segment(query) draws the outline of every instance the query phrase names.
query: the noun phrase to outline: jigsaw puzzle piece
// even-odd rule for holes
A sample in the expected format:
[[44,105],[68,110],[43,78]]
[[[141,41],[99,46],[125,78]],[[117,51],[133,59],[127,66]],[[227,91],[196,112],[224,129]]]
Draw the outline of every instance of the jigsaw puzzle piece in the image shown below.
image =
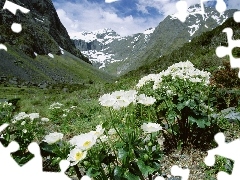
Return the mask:
[[240,143],[240,139],[237,139],[231,142],[227,143],[225,141],[225,137],[223,133],[217,133],[214,138],[218,145],[218,147],[208,151],[208,155],[205,159],[204,161],[206,165],[211,166],[213,166],[215,162],[215,156],[217,155],[230,159],[234,161],[233,169],[232,170],[232,174],[230,175],[224,172],[219,172],[218,175],[218,180],[220,179],[222,180],[226,179],[231,180],[239,179],[240,175],[240,170],[239,172],[240,166],[240,159],[239,155]]
[[190,170],[188,169],[184,169],[180,168],[176,165],[172,166],[171,170],[171,174],[174,176],[181,176],[182,178],[180,179],[184,180],[187,180],[189,176]]
[[231,180],[232,178],[230,177],[232,176],[227,173],[222,171],[220,171],[217,175],[217,179],[220,180]]
[[29,174],[34,174],[32,175],[39,173],[41,173],[43,171],[42,164],[42,157],[40,151],[39,145],[35,142],[31,142],[33,143],[29,144],[28,149],[30,153],[34,155],[34,157],[28,162],[21,167],[22,171],[27,172],[25,173],[29,172]]
[[[8,10],[15,15],[16,15],[17,10],[19,10],[23,13],[27,13],[31,11],[30,10],[18,5],[7,0],[6,0],[5,5],[4,3],[3,9],[7,9]],[[17,33],[21,32],[22,28],[22,25],[18,23],[13,23],[11,27],[12,31],[16,33]]]
[[217,0],[216,7],[215,5],[216,10],[220,13],[223,13],[226,9],[226,3],[222,0]]
[[7,51],[7,47],[5,45],[1,44],[0,45],[0,51],[2,49],[6,51]]
[[30,10],[18,5],[7,0],[6,0],[5,5],[4,3],[3,9],[8,9],[9,11],[15,15],[16,15],[17,10],[19,10],[24,13],[26,13],[30,12]]
[[[237,47],[240,47],[240,40],[233,40],[233,30],[230,28],[226,28],[221,32],[225,32],[227,35],[228,43],[228,47],[225,47],[221,46],[216,48],[216,55],[221,58],[227,55],[230,57],[230,64],[231,68],[240,68],[240,58],[234,58],[232,52],[233,49]],[[239,70],[238,76],[240,79],[240,72]]]
[[235,22],[240,23],[240,11],[236,11],[233,16]]
[[188,9],[187,5],[187,2],[185,1],[181,1],[183,0],[179,1],[176,3],[176,8],[178,12],[175,14],[175,18],[176,16],[181,22],[185,22],[186,18],[190,15],[189,14],[187,10]]
[[[0,158],[1,162],[5,162],[4,163],[0,163],[0,173],[1,177],[9,177],[13,175],[11,172],[9,175],[9,170],[14,171],[12,172],[16,173],[20,172],[20,167],[16,161],[12,158],[11,153],[16,152],[19,148],[19,144],[16,142],[14,141],[10,143],[6,148],[0,143]],[[11,179],[10,177],[9,179]]]

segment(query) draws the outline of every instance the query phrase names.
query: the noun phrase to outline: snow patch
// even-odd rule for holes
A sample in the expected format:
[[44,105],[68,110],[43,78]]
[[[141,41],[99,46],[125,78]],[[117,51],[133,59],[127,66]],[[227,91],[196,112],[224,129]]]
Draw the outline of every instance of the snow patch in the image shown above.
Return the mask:
[[156,28],[150,28],[146,30],[143,32],[143,34],[148,35],[153,33],[155,29]]
[[53,54],[49,53],[48,52],[48,56],[52,58],[54,58]]
[[63,49],[59,46],[60,50],[61,50],[61,54],[65,54],[64,53]]
[[41,20],[37,18],[34,19],[40,22],[44,23],[44,20],[43,22],[44,18],[43,20]]

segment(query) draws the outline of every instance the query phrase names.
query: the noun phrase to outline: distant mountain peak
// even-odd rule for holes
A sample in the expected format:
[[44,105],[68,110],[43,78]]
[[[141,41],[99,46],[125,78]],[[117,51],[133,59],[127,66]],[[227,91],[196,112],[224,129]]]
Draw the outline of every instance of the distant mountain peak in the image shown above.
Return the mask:
[[148,34],[152,34],[154,32],[155,28],[151,28],[153,27],[149,28],[143,32],[143,34],[148,35]]
[[91,42],[95,40],[99,40],[102,41],[102,39],[106,38],[110,39],[108,38],[120,38],[120,35],[115,32],[115,31],[110,28],[103,28],[105,29],[101,29],[93,31],[86,31],[74,33],[71,34],[71,39],[76,40],[82,40],[86,42]]

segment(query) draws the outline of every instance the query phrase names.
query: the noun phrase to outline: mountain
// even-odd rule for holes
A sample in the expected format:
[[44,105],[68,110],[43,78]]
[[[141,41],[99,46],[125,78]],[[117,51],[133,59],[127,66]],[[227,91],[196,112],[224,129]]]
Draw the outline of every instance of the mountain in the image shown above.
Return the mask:
[[[223,66],[223,61],[226,61],[230,63],[228,56],[221,58],[217,57],[216,52],[216,48],[219,46],[228,46],[228,42],[226,33],[221,31],[224,29],[229,27],[232,28],[233,32],[234,39],[240,39],[240,24],[235,22],[232,17],[227,19],[223,24],[210,31],[202,33],[202,34],[192,39],[191,42],[186,43],[182,46],[165,55],[150,63],[135,70],[133,70],[122,76],[121,77],[119,82],[123,87],[126,81],[128,86],[132,86],[136,85],[139,79],[146,75],[154,73],[158,73],[166,69],[173,64],[182,61],[186,61],[188,60],[192,62],[196,68],[208,71],[212,73],[216,72],[219,68]],[[233,48],[233,56],[236,58],[240,58],[240,48]],[[231,78],[237,78],[237,72],[236,76]]]
[[[84,55],[88,56],[93,65],[98,67],[111,74],[116,74],[119,76],[146,64],[150,63],[162,56],[170,53],[175,49],[180,47],[184,44],[191,41],[192,38],[198,36],[204,32],[209,31],[224,23],[228,18],[233,16],[233,13],[237,10],[228,10],[221,14],[212,7],[205,7],[205,13],[203,17],[201,14],[190,15],[184,23],[183,23],[172,15],[167,17],[155,28],[149,29],[142,33],[135,34],[131,36],[121,37],[111,30],[110,30],[114,36],[110,36],[106,33],[86,32],[82,33],[82,36],[76,37],[71,37],[77,48],[81,50]],[[201,7],[199,4],[192,6],[188,9],[189,13],[200,11]],[[94,39],[85,40],[84,34],[87,35],[96,35]],[[104,37],[112,40],[109,41],[105,44],[101,42],[105,42]],[[84,48],[81,45],[85,43],[89,45]],[[98,44],[98,46],[94,45]]]
[[[1,61],[0,66],[0,79],[12,78],[21,80],[22,81],[29,81],[33,83],[47,82],[60,83],[74,83],[86,81],[93,79],[97,81],[101,81],[101,78],[106,79],[111,78],[108,74],[101,72],[92,66],[88,58],[83,55],[75,46],[61,22],[51,0],[12,0],[12,2],[30,10],[30,12],[25,14],[18,10],[15,16],[7,9],[3,9],[5,1],[0,1],[0,42],[8,47],[8,51],[0,50],[0,57]],[[22,30],[20,33],[16,33],[11,30],[11,26],[13,22],[22,24]]]
[[[0,39],[0,43],[8,42],[9,44],[13,45],[22,51],[26,54],[31,57],[35,57],[34,52],[41,55],[45,55],[49,53],[61,53],[59,46],[64,49],[83,60],[86,62],[90,63],[88,59],[82,55],[80,51],[76,49],[69,36],[65,28],[60,21],[55,9],[51,0],[12,0],[11,2],[21,6],[30,10],[30,12],[25,14],[18,10],[16,15],[12,14],[8,9],[2,9],[4,5],[4,1],[0,1],[0,7],[2,10],[0,12],[0,32],[1,36]],[[15,33],[11,31],[11,26],[13,22],[21,23],[23,28],[20,33]]]
[[[77,35],[70,37],[78,49],[80,49],[82,53],[88,57],[94,66],[104,70],[108,72],[108,68],[110,68],[113,63],[122,61],[128,58],[130,54],[134,55],[135,53],[136,55],[143,50],[143,45],[147,45],[150,35],[154,32],[154,28],[147,29],[144,33],[140,33],[130,36],[122,37],[113,30],[108,28],[90,32],[81,32]],[[121,74],[118,71],[117,74]]]

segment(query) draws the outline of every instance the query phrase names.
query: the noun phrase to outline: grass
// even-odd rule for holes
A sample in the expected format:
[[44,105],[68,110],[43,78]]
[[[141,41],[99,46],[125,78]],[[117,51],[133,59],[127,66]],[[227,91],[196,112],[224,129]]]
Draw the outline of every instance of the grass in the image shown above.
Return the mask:
[[[60,102],[58,103],[64,104],[64,108],[68,108],[72,106],[77,106],[77,112],[76,119],[70,124],[69,122],[69,127],[68,131],[74,134],[86,132],[91,130],[102,121],[106,119],[101,114],[106,114],[104,109],[99,105],[98,98],[107,91],[102,84],[93,84],[89,87],[86,85],[70,92],[66,92],[62,91],[62,87],[60,85],[51,89],[42,89],[35,87],[27,88],[29,87],[24,87],[20,88],[16,87],[8,87],[0,86],[0,99],[5,99],[9,100],[18,99],[16,112],[20,112],[33,113],[38,113],[44,117],[49,117],[50,113],[49,106],[55,102]],[[58,129],[62,125],[61,119],[58,119],[58,126],[52,126],[51,129],[53,131]],[[71,88],[71,86],[65,86],[66,87]]]
[[0,73],[3,75],[7,75],[10,77],[17,77],[26,81],[30,81],[38,83],[46,82],[57,83],[61,82],[70,84],[79,83],[99,82],[104,83],[114,81],[115,77],[104,72],[103,72],[73,55],[64,50],[64,54],[60,55],[53,54],[55,58],[51,58],[47,55],[37,55],[36,59],[31,58],[15,48],[11,46],[6,43],[8,50],[7,52],[3,51],[0,52],[1,58],[1,62],[3,65],[3,72]]
[[[104,83],[100,82],[92,82],[77,84],[58,84],[52,85],[46,89],[41,89],[37,87],[21,87],[7,86],[0,85],[0,99],[15,100],[17,101],[17,108],[15,113],[21,112],[32,113],[39,113],[41,117],[48,117],[52,119],[44,125],[48,132],[60,132],[64,134],[64,138],[69,139],[75,135],[91,131],[102,122],[105,122],[111,119],[107,108],[100,106],[98,100],[101,95],[112,92],[116,90],[127,90],[132,89],[137,82],[133,79],[126,79],[122,78],[115,82]],[[219,121],[220,126],[229,141],[231,141],[239,137],[240,133],[239,127],[235,124],[231,124],[226,121]],[[206,173],[207,179],[212,178],[220,169],[224,169],[225,159],[220,159],[216,166],[209,168],[205,166],[202,167]],[[50,105],[56,102],[63,104],[62,110],[67,109],[71,109],[72,106],[78,106],[73,111],[72,109],[67,118],[62,116],[64,112],[56,111],[55,113],[49,109]],[[74,71],[76,67],[70,67]],[[62,91],[65,87],[68,91]],[[216,143],[212,145],[216,148]],[[63,64],[68,62],[63,61]]]

